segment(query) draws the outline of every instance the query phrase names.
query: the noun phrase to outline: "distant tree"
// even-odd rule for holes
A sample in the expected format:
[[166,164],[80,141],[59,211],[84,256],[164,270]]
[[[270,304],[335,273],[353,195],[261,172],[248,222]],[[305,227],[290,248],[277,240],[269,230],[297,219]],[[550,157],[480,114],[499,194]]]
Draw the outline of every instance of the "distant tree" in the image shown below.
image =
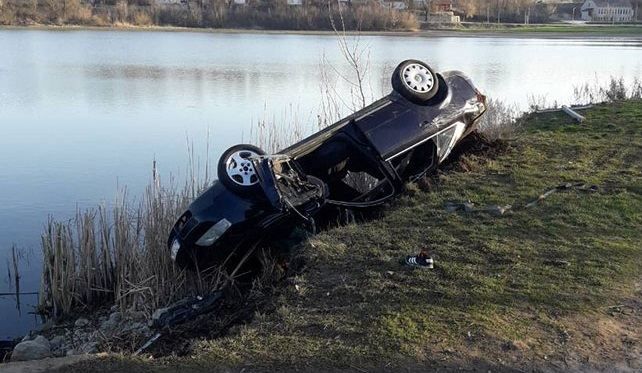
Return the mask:
[[432,0],[423,0],[422,2],[424,9],[425,21],[428,22],[431,9],[432,5]]
[[477,0],[460,0],[455,3],[456,10],[457,9],[463,13],[465,18],[472,18],[476,16],[479,16],[480,8],[482,4]]

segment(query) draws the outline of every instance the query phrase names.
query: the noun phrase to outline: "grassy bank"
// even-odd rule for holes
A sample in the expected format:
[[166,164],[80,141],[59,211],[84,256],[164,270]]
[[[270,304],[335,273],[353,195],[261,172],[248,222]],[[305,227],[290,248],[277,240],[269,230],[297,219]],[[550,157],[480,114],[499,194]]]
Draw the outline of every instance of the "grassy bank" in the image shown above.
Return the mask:
[[285,2],[257,3],[250,6],[238,6],[219,1],[199,2],[174,6],[161,6],[151,3],[136,5],[121,1],[111,5],[99,4],[94,6],[75,0],[52,0],[45,2],[28,2],[17,0],[0,1],[0,25],[15,25],[19,26],[40,25],[63,26],[128,27],[168,26],[194,28],[221,28],[283,30],[323,30],[330,31],[336,28],[351,30],[373,31],[382,30],[415,30],[419,28],[419,24],[413,13],[384,8],[376,4],[362,4],[347,8],[339,7],[326,3],[297,7],[288,6]]
[[507,24],[494,24],[470,23],[450,30],[466,33],[495,33],[500,35],[504,34],[517,34],[515,35],[528,34],[555,35],[556,34],[574,36],[572,35],[609,36],[638,36],[642,35],[642,25],[612,25],[590,24],[579,24],[575,25],[569,24],[545,24],[529,25]]
[[[194,357],[155,360],[113,357],[74,366],[74,371],[210,371],[225,367],[265,370],[290,370],[317,367],[355,371],[470,367],[508,370],[538,367],[551,370],[628,368],[639,369],[642,250],[642,104],[639,100],[600,105],[586,112],[587,120],[580,126],[559,112],[528,116],[518,137],[502,152],[491,151],[464,155],[446,172],[395,202],[379,220],[336,228],[316,236],[298,254],[306,260],[308,268],[280,290],[272,313],[258,313],[251,324],[234,328],[223,338],[199,342]],[[486,213],[449,213],[443,208],[447,202],[469,200],[482,207],[487,204],[512,205],[513,209],[500,217]],[[426,247],[436,260],[435,270],[411,270],[401,266],[398,259]],[[597,192],[570,190],[557,192],[529,209],[522,207],[545,191],[562,183],[579,181],[599,187]]]
[[[373,29],[356,31],[345,30],[345,35],[409,36],[416,37],[506,37],[535,38],[582,38],[617,37],[638,38],[642,37],[642,26],[636,25],[515,25],[510,26],[493,24],[489,25],[476,24],[463,27],[443,27],[417,30],[415,26],[408,28]],[[314,35],[336,35],[335,31],[331,30],[298,28],[289,28],[285,27],[269,29],[258,27],[191,27],[181,26],[122,23],[98,25],[78,24],[42,24],[36,23],[28,25],[0,25],[0,29],[24,29],[66,31],[83,30],[106,31],[141,31],[238,33],[281,34]]]

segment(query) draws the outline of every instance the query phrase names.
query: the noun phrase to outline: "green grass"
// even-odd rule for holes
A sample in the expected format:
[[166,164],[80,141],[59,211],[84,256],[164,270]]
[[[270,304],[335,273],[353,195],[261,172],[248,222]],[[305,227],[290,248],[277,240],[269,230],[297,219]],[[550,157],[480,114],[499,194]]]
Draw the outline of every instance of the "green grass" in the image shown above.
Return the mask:
[[486,31],[491,32],[514,33],[542,33],[583,34],[606,35],[642,35],[642,25],[580,25],[558,24],[532,25],[512,25],[480,24],[478,25],[468,25],[457,30],[468,32],[482,32]]
[[[301,251],[308,260],[308,269],[295,279],[297,286],[286,286],[275,300],[276,312],[257,316],[251,324],[234,328],[226,338],[200,342],[194,358],[167,358],[153,362],[117,356],[89,366],[92,371],[167,370],[207,371],[221,367],[286,370],[311,368],[362,370],[418,370],[429,367],[452,368],[466,366],[510,369],[566,359],[572,351],[582,358],[601,354],[606,336],[597,327],[605,322],[615,322],[607,308],[632,297],[642,270],[642,101],[631,101],[598,106],[586,112],[587,120],[580,126],[561,113],[540,114],[529,117],[519,136],[505,152],[494,157],[464,156],[468,172],[454,171],[440,175],[438,185],[428,193],[414,187],[378,220],[334,229],[316,236]],[[513,204],[514,211],[499,217],[484,213],[447,213],[443,207],[448,201],[467,201],[483,204]],[[600,192],[564,191],[553,194],[531,209],[520,208],[543,192],[562,183],[579,181],[597,185]],[[398,263],[401,258],[427,246],[437,262],[434,270],[407,269]],[[569,266],[546,265],[549,259],[566,260]],[[88,366],[78,365],[78,372]]]

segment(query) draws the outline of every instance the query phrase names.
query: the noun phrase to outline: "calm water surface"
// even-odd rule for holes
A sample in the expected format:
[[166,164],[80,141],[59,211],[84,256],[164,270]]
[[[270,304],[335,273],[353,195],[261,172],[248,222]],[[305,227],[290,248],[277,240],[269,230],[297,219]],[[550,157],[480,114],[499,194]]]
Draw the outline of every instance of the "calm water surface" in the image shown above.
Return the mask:
[[[211,159],[215,161],[225,148],[248,137],[253,123],[262,118],[282,118],[293,111],[304,125],[313,126],[320,101],[320,61],[323,55],[341,71],[347,71],[333,36],[238,34],[169,32],[0,30],[0,293],[12,291],[7,262],[12,244],[23,248],[21,291],[37,291],[39,280],[39,236],[47,217],[69,218],[76,208],[111,200],[119,186],[127,185],[132,195],[140,194],[149,177],[152,160],[156,159],[162,172],[180,176],[187,162],[186,137],[195,141],[197,152],[203,153],[204,136],[210,129]],[[388,73],[403,58],[422,58],[439,70],[454,69],[465,71],[488,95],[526,107],[529,94],[564,103],[570,99],[575,85],[620,75],[629,81],[642,75],[642,41],[622,39],[562,40],[494,38],[437,38],[370,36],[360,38],[370,49],[372,91],[378,96],[389,90]],[[29,312],[37,297],[24,295],[18,311],[14,297],[0,296],[0,338],[22,335],[36,320]],[[337,89],[347,95],[350,87],[337,81]]]

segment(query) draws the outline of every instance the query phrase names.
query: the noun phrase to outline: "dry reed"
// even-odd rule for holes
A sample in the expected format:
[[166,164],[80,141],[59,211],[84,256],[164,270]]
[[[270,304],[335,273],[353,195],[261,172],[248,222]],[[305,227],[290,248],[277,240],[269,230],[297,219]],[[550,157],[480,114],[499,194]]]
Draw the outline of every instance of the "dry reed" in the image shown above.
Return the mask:
[[379,3],[355,4],[349,8],[325,2],[310,3],[300,6],[289,6],[284,2],[256,3],[252,2],[244,6],[235,6],[222,1],[214,1],[176,5],[161,5],[155,4],[139,5],[119,1],[110,5],[103,2],[94,5],[78,0],[2,0],[0,4],[0,25],[50,24],[57,25],[65,24],[102,26],[117,25],[147,26],[151,25],[188,27],[269,29],[274,30],[332,30],[330,18],[338,16],[339,12],[344,12],[345,27],[350,30],[419,30],[419,23],[413,13],[384,8]]
[[609,81],[605,84],[599,82],[596,78],[593,83],[587,83],[574,87],[574,104],[580,105],[611,102],[628,99],[638,99],[642,98],[642,83],[638,77],[634,78],[632,82],[627,84],[623,78],[610,77]]
[[126,190],[122,190],[111,208],[104,205],[78,212],[70,221],[58,221],[50,219],[42,236],[42,246],[44,261],[40,298],[40,309],[56,317],[69,315],[77,310],[90,309],[107,304],[116,304],[122,309],[133,309],[150,313],[155,309],[190,294],[201,294],[218,286],[221,279],[218,269],[204,269],[195,273],[178,269],[171,261],[167,245],[167,236],[177,216],[181,214],[190,202],[208,183],[192,170],[189,180],[180,189],[171,181],[167,187],[163,186],[155,172],[151,183],[138,203],[129,198]]

